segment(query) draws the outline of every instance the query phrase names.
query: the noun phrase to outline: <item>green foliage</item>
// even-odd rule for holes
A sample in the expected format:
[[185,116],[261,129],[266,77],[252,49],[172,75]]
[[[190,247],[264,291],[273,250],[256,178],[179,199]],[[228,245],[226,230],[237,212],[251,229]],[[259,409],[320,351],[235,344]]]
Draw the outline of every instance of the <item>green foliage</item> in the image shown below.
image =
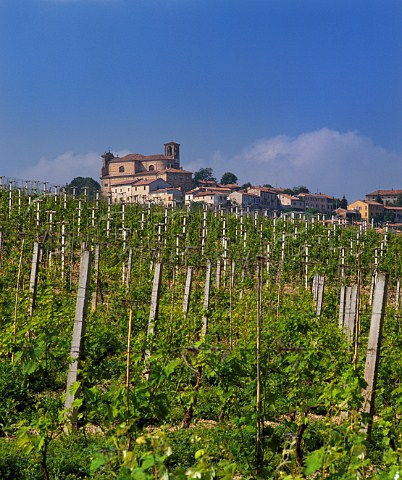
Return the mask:
[[347,199],[346,198],[344,194],[342,197],[343,198],[335,198],[334,205],[335,209],[338,208],[347,209],[348,203]]
[[193,174],[193,187],[199,186],[201,180],[202,181],[212,181],[216,182],[216,178],[213,175],[213,169],[209,167],[204,167],[206,168],[201,168]]
[[284,193],[291,195],[297,196],[298,195],[301,193],[310,193],[309,189],[305,186],[304,185],[300,185],[292,188],[288,188],[284,190]]
[[70,193],[76,192],[74,193],[78,196],[84,195],[85,191],[90,198],[95,198],[95,193],[100,191],[101,188],[99,183],[90,177],[79,177],[74,178],[71,182],[66,185],[66,191]]
[[225,172],[222,176],[220,182],[220,183],[224,185],[229,184],[236,184],[238,179],[238,178],[234,173],[230,172]]
[[393,204],[395,206],[402,206],[402,194],[399,194],[397,197],[397,198]]
[[[402,373],[399,312],[394,308],[396,281],[402,276],[401,237],[391,233],[290,216],[273,219],[266,215],[187,209],[167,210],[150,206],[121,205],[54,195],[31,196],[12,191],[11,209],[8,192],[0,191],[2,245],[1,252],[0,304],[3,331],[0,352],[0,478],[8,478],[166,478],[332,478],[395,478],[401,463]],[[361,414],[364,364],[371,313],[368,300],[374,271],[384,270],[391,274],[390,298],[384,329],[372,439],[369,444],[360,426],[368,420]],[[78,286],[80,256],[83,244],[94,253],[100,247],[99,271],[93,261],[87,321],[77,387],[78,430],[66,433],[63,407]],[[353,285],[359,280],[361,289],[358,356],[352,364],[353,351],[338,326],[340,284]],[[257,416],[256,343],[257,267],[261,262],[261,335],[260,339],[261,409]],[[156,261],[163,264],[158,313],[152,334],[149,328],[150,306]],[[318,318],[310,289],[314,273],[326,276],[323,310]],[[40,240],[41,248],[35,303],[32,308],[30,285],[33,243]],[[184,292],[189,265],[193,275],[189,312],[183,313]],[[204,305],[207,260],[213,265],[209,305]],[[261,427],[261,460],[256,459],[257,419]],[[129,322],[131,320],[130,361],[127,366]],[[341,259],[345,267],[340,281]],[[207,317],[207,331],[201,330]]]

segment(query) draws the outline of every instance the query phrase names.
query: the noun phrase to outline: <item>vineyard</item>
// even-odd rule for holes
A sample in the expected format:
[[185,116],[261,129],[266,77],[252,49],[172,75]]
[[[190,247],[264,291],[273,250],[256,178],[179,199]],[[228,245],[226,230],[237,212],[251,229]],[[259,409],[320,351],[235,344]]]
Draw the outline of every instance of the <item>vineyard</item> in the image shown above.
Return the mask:
[[113,204],[100,198],[2,188],[0,192],[0,300],[2,331],[0,346],[0,479],[223,479],[364,478],[397,479],[402,472],[402,357],[400,299],[402,237],[389,229],[377,230],[368,225],[349,226],[339,221],[295,213],[254,212],[237,209],[210,211],[197,206],[170,209],[151,205]]

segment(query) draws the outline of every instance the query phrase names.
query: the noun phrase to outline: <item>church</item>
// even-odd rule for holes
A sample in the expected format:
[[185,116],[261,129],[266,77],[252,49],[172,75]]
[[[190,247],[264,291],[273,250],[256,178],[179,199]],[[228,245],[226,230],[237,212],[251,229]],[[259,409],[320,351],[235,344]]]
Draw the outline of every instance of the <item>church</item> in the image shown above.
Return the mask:
[[102,195],[107,197],[111,196],[114,201],[121,200],[129,202],[136,201],[132,198],[123,198],[123,193],[127,191],[127,187],[133,187],[140,182],[152,183],[156,185],[161,182],[154,183],[159,179],[164,181],[163,186],[169,185],[176,188],[184,193],[192,188],[192,173],[183,169],[180,165],[180,144],[174,142],[164,143],[164,154],[159,154],[146,156],[141,154],[129,154],[122,157],[115,156],[110,151],[101,156],[103,160],[100,181],[101,179],[101,189]]

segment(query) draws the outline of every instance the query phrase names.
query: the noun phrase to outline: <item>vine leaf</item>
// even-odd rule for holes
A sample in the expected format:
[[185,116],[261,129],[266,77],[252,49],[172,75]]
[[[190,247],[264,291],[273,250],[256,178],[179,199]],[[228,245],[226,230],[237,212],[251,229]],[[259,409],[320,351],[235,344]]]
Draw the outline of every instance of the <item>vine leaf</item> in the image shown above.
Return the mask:
[[323,464],[324,458],[324,449],[322,448],[313,452],[309,455],[307,457],[305,460],[306,468],[304,469],[304,473],[306,476],[310,475],[321,468]]

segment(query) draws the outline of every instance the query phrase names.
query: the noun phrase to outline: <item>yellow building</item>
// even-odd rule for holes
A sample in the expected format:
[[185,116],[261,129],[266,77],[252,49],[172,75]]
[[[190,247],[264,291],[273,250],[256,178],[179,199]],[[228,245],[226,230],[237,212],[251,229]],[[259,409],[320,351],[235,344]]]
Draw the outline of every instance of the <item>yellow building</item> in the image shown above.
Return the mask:
[[358,200],[348,205],[347,209],[350,211],[357,212],[360,214],[361,219],[365,220],[369,222],[373,219],[383,217],[384,213],[384,205],[380,203],[373,201],[368,201]]

